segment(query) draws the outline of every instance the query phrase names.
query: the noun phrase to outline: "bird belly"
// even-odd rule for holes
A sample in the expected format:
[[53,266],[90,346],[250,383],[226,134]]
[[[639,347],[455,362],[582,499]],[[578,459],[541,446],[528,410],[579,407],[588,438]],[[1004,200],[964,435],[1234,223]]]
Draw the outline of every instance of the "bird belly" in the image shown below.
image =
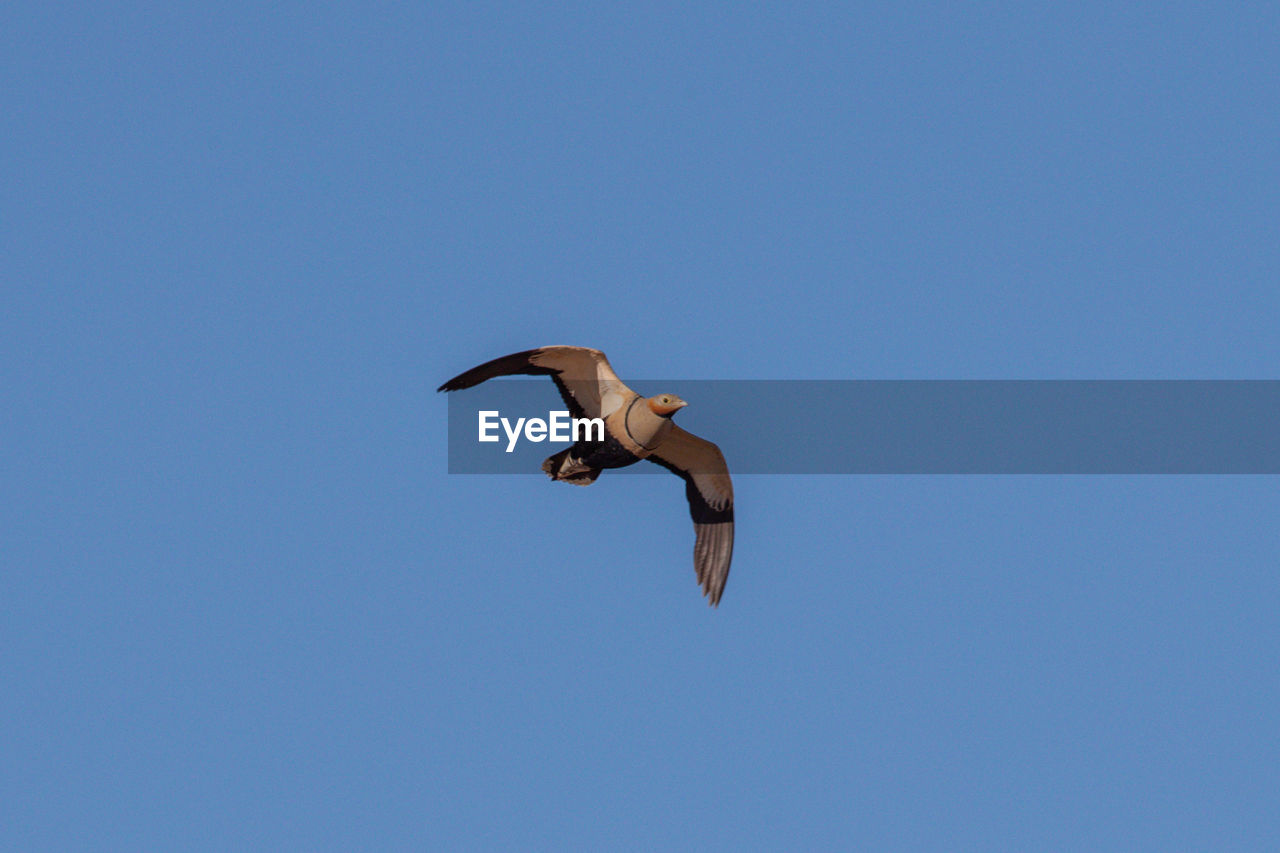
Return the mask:
[[627,449],[611,434],[606,434],[606,439],[602,442],[593,443],[589,451],[580,457],[583,464],[593,468],[618,468],[627,466],[638,462],[641,458]]

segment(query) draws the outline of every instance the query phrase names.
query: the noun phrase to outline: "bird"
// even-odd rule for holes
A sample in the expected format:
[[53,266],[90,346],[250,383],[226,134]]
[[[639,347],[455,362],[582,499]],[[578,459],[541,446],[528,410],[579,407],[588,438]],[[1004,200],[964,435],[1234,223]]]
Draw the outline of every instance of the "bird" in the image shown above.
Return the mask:
[[614,372],[603,351],[579,346],[545,346],[499,357],[466,371],[440,385],[437,392],[451,392],[473,387],[491,378],[510,375],[550,375],[573,418],[603,418],[605,433],[602,441],[589,433],[569,447],[547,458],[541,468],[552,480],[588,487],[606,469],[623,467],[645,460],[660,465],[683,479],[695,534],[693,558],[696,577],[710,606],[719,606],[731,564],[734,539],[734,495],[728,467],[719,446],[680,428],[671,418],[688,403],[669,392],[645,398],[625,385]]

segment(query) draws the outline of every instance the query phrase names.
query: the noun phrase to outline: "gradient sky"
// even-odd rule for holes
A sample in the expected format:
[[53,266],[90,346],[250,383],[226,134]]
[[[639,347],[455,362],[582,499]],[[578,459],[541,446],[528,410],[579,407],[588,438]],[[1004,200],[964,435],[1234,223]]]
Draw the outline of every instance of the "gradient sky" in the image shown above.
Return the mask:
[[[0,839],[7,849],[1275,849],[1280,843],[1280,484],[1275,477],[739,477],[736,558],[721,608],[707,609],[694,582],[682,485],[673,477],[605,477],[585,490],[533,476],[447,476],[442,380],[494,356],[552,342],[601,347],[624,378],[1276,378],[1280,355],[1280,13],[1273,4],[670,4],[8,3],[0,17]],[[696,408],[680,417],[707,436],[752,414]]]

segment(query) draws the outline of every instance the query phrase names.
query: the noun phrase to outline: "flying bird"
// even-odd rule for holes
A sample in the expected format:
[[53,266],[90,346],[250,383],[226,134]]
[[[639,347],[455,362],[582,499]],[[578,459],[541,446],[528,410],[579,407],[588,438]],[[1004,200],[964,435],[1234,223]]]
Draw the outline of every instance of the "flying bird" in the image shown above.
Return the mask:
[[671,417],[688,403],[671,393],[644,398],[626,386],[613,371],[602,351],[574,346],[548,346],[500,357],[471,369],[442,384],[437,391],[454,391],[472,387],[494,377],[521,374],[551,376],[573,418],[602,418],[605,426],[604,440],[581,440],[546,459],[541,467],[552,479],[583,486],[592,484],[604,469],[625,467],[644,459],[662,466],[683,479],[696,537],[693,556],[697,578],[712,607],[719,604],[730,567],[734,535],[733,488],[727,465],[718,446],[675,425]]

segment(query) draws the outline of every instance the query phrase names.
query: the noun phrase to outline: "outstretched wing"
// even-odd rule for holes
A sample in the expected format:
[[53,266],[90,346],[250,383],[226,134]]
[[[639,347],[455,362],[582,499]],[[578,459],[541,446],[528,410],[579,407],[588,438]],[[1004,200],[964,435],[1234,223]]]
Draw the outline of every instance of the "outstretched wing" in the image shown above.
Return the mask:
[[718,605],[727,579],[732,556],[734,536],[733,490],[727,465],[718,446],[694,435],[673,424],[672,429],[659,447],[647,458],[685,479],[687,497],[696,535],[694,561],[697,578],[711,605]]
[[494,377],[519,374],[551,376],[573,417],[580,418],[605,417],[618,407],[630,391],[615,374],[603,353],[594,349],[570,346],[549,346],[530,350],[497,358],[469,370],[442,384],[437,391],[452,391],[468,388]]

